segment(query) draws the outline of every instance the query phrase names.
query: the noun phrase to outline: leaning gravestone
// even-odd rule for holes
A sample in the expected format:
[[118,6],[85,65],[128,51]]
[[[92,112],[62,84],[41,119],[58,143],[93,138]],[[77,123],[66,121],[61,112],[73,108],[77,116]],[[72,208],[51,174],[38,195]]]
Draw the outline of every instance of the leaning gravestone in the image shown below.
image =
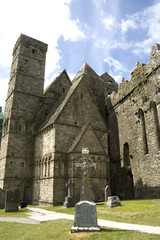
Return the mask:
[[17,189],[9,189],[11,190],[7,190],[6,193],[5,208],[5,212],[14,212],[19,211],[20,195],[20,191]]
[[108,205],[106,206],[111,208],[114,207],[121,206],[120,200],[118,196],[112,196],[108,197],[108,200],[106,205]]
[[74,207],[75,204],[73,196],[73,185],[72,180],[68,180],[68,183],[66,185],[68,188],[68,195],[69,196],[65,197],[64,207],[69,208],[70,207]]
[[4,191],[1,187],[0,190],[0,209],[4,209],[5,203],[5,189]]
[[105,194],[105,202],[107,202],[109,196],[110,198],[111,194],[111,190],[109,185],[108,184],[105,188],[105,192],[104,190]]

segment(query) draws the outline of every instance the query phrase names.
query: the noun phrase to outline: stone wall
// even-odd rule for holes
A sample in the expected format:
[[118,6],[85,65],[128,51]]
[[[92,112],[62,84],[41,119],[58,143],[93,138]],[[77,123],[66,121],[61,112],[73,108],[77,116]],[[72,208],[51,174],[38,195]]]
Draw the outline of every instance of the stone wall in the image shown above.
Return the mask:
[[21,200],[24,198],[31,198],[32,175],[33,171],[34,136],[32,135],[33,129],[30,129],[30,124],[29,124],[36,109],[39,105],[43,96],[45,60],[45,57],[47,49],[47,45],[41,42],[23,35],[21,35],[17,42],[13,51],[13,58],[6,104],[4,118],[4,124],[2,140],[2,144],[1,159],[0,159],[2,171],[0,173],[1,184],[4,189],[16,188],[21,191]]
[[[115,169],[115,173],[119,168],[124,175],[124,168],[126,173],[133,175],[134,189],[134,193],[135,197],[159,197],[160,182],[159,177],[160,172],[159,163],[160,138],[159,133],[160,105],[159,97],[160,81],[160,56],[159,45],[156,44],[153,48],[150,60],[147,65],[137,63],[135,70],[131,72],[132,77],[130,81],[123,80],[119,87],[118,93],[111,96],[111,101],[108,105],[108,116],[109,126],[112,132],[110,135],[110,150],[111,164]],[[112,170],[112,177],[113,189],[121,195],[125,196],[127,191],[125,188],[125,182],[117,187],[115,186],[116,182],[113,181],[114,175]],[[122,182],[125,176],[121,176]],[[116,125],[116,130],[112,128]],[[155,56],[155,48],[157,49]],[[116,149],[118,153],[114,153]]]

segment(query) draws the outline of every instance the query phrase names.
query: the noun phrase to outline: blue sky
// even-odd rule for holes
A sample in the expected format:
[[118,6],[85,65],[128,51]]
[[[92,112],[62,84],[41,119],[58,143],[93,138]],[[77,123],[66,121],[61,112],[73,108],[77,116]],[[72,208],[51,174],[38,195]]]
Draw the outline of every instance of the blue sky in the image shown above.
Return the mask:
[[130,73],[138,60],[141,63],[147,63],[149,59],[151,48],[156,42],[160,44],[160,0],[44,0],[6,0],[0,2],[0,7],[1,11],[0,18],[0,105],[4,107],[6,98],[11,64],[12,60],[12,52],[15,42],[21,33],[25,34],[31,37],[35,38],[48,44],[48,49],[46,62],[45,81],[45,87],[64,69],[66,69],[72,81],[74,76],[86,61],[99,75],[107,71],[119,84],[122,78],[130,79]]

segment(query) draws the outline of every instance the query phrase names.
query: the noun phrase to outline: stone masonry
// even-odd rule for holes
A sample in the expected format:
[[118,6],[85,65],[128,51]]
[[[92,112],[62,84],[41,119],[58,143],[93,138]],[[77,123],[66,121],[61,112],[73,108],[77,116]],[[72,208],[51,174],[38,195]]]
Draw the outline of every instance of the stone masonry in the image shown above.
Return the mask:
[[[134,198],[132,197],[141,198],[160,197],[160,130],[159,126],[160,112],[160,44],[155,44],[152,48],[150,60],[147,64],[143,64],[137,63],[135,68],[131,73],[131,79],[130,81],[123,79],[118,89],[118,93],[113,93],[108,100],[108,126],[110,130],[109,142],[112,185],[112,192],[126,198]],[[118,180],[114,177],[114,172],[118,172],[119,174]],[[118,184],[119,178],[121,180]]]
[[160,197],[160,182],[159,178],[160,170],[159,152],[160,144],[159,122],[160,106],[159,102],[160,88],[160,44],[154,45],[149,63],[143,64],[137,63],[135,68],[131,73],[131,81],[124,80],[119,86],[109,74],[105,73],[99,76],[86,62],[71,82],[65,69],[45,90],[44,85],[45,61],[47,49],[47,44],[21,34],[13,50],[13,58],[5,109],[0,152],[0,188],[5,190],[17,188],[20,192],[20,200],[27,201],[36,204],[56,205],[64,202],[67,193],[66,184],[70,179],[73,183],[73,196],[76,202],[80,200],[81,175],[74,165],[81,157],[82,148],[88,147],[90,153],[90,157],[96,164],[96,168],[90,174],[90,181],[96,201],[104,201],[104,190],[107,184],[111,186],[111,194],[123,198]]
[[65,69],[44,91],[44,82],[45,60],[47,48],[47,44],[21,34],[13,50],[13,59],[6,103],[0,157],[0,187],[4,189],[19,189],[20,193],[20,199],[37,204],[41,204],[54,205],[63,203],[66,195],[66,184],[70,178],[74,184],[74,199],[78,202],[80,195],[81,177],[76,169],[74,164],[81,156],[82,147],[88,147],[90,150],[90,157],[97,163],[97,167],[95,171],[91,173],[91,184],[96,196],[97,201],[103,200],[104,196],[104,187],[109,184],[110,176],[110,171],[108,149],[108,129],[106,123],[106,118],[105,109],[107,93],[107,86],[110,86],[109,81],[114,81],[107,73],[104,79],[99,76],[85,63],[75,77],[73,82],[71,82]]

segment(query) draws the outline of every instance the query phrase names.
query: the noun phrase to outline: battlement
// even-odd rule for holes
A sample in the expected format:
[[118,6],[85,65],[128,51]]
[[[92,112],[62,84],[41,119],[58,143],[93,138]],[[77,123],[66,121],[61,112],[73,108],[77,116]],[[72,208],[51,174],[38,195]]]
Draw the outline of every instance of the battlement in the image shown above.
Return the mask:
[[121,101],[126,97],[133,92],[135,88],[139,87],[146,83],[148,81],[148,77],[160,66],[160,44],[157,44],[157,43],[152,47],[152,51],[151,53],[149,62],[146,64],[141,63],[137,62],[135,67],[131,72],[131,79],[129,80],[127,80],[123,78],[121,83],[119,84],[118,89],[118,93],[113,92],[111,96],[112,100],[112,104],[114,105]]

